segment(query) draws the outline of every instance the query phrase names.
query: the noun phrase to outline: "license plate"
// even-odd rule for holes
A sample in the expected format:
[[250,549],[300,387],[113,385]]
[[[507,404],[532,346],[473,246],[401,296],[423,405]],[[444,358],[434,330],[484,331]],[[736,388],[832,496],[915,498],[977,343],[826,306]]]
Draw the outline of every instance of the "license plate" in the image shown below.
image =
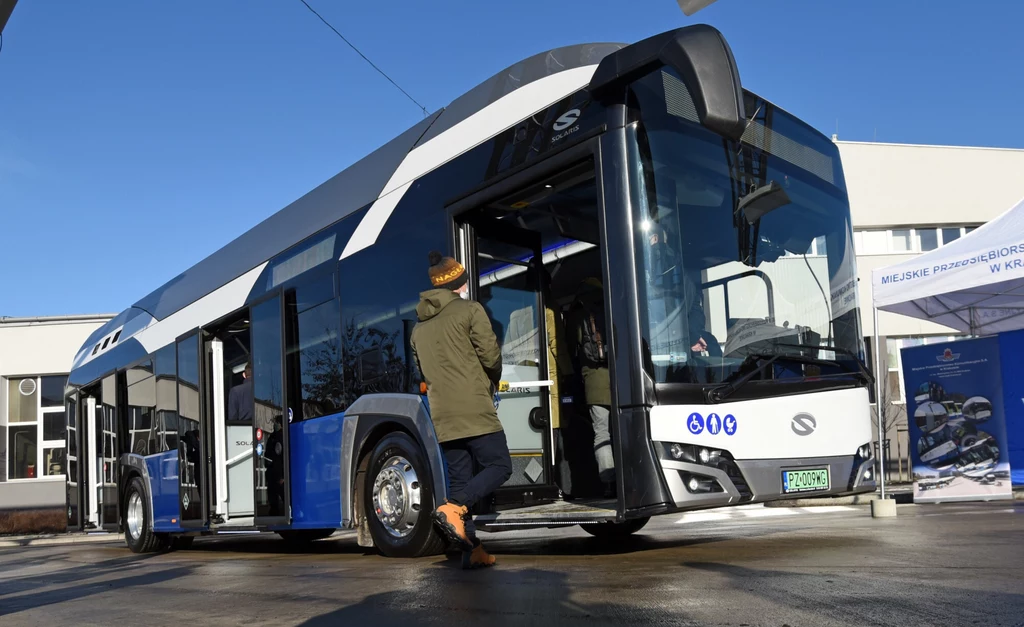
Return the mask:
[[829,470],[826,468],[818,469],[807,469],[787,471],[782,472],[783,493],[791,493],[824,490],[830,489],[830,481]]

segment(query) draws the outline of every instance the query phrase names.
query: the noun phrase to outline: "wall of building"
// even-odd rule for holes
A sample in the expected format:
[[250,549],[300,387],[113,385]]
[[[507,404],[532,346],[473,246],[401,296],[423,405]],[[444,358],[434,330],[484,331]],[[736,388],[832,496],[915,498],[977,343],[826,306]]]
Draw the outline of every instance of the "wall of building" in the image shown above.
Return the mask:
[[64,453],[65,419],[62,400],[64,383],[74,356],[90,334],[109,319],[110,315],[22,319],[0,318],[0,509],[22,509],[63,506],[65,499]]
[[958,223],[964,221],[986,222],[1008,209],[1024,197],[1024,150],[869,143],[837,141],[844,167],[855,226],[860,228],[899,225]]

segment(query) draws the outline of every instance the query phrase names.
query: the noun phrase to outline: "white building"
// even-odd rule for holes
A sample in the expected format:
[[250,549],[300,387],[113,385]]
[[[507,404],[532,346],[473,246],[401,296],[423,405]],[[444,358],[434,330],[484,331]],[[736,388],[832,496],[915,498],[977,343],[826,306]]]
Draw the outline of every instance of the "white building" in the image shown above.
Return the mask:
[[83,315],[28,318],[0,318],[0,509],[64,506],[65,498],[65,431],[64,388],[74,355],[92,332],[110,319],[112,315]]
[[[1024,197],[1024,150],[851,142],[837,141],[845,172],[854,228],[864,335],[870,339],[874,332],[872,311],[871,274],[873,269],[888,266],[951,242],[1004,212]],[[879,317],[880,335],[887,349],[883,356],[888,371],[886,388],[891,413],[898,423],[906,423],[899,347],[950,339],[956,335],[951,329],[929,322],[882,311]],[[896,428],[889,432],[891,454],[896,455]],[[907,456],[907,441],[904,433],[899,444],[903,455]]]

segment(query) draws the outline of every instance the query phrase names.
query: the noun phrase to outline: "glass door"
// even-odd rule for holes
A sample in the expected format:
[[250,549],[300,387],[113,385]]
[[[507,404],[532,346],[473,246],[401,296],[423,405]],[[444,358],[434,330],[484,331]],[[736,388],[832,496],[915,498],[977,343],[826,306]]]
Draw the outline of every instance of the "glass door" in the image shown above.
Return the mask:
[[541,258],[540,239],[536,233],[503,224],[485,215],[477,214],[465,227],[473,244],[475,276],[474,298],[482,304],[490,319],[501,349],[502,363],[502,382],[499,394],[498,416],[504,429],[513,461],[513,473],[504,487],[543,486],[552,484],[552,436],[548,392],[553,382],[548,376],[546,323],[541,285],[542,272],[537,266]]
[[101,395],[96,404],[95,429],[93,435],[96,442],[96,451],[98,455],[95,466],[98,477],[98,501],[99,527],[113,530],[118,524],[119,505],[117,492],[120,449],[119,450],[116,375],[109,375],[101,382]]
[[207,479],[206,458],[206,442],[201,416],[199,337],[197,332],[177,342],[178,453],[179,467],[179,496],[181,508],[181,526],[186,527],[205,526],[208,510],[207,505],[208,493],[205,488]]
[[66,500],[68,523],[69,530],[78,530],[83,528],[83,518],[82,520],[84,498],[79,449],[80,439],[78,394],[67,396],[65,417],[66,421]]
[[[600,228],[600,202],[593,161],[588,159],[542,175],[524,176],[521,188],[503,184],[493,193],[486,190],[464,201],[465,211],[453,206],[459,228],[456,233],[462,258],[477,279],[471,295],[487,310],[502,350],[504,388],[498,410],[513,457],[513,474],[506,486],[519,488],[523,503],[550,498],[551,491],[564,498],[600,498],[605,490],[598,478],[597,451],[610,452],[613,442],[610,411],[596,411],[610,407],[611,386],[603,311],[604,296]],[[602,348],[595,362],[582,359],[595,342]],[[507,501],[498,494],[498,505],[515,503],[511,492]]]
[[282,300],[279,294],[251,307],[251,325],[254,405],[253,416],[254,503],[257,524],[279,524],[288,522],[289,503],[287,449],[287,425],[291,423],[293,412],[286,404],[283,373],[284,347]]

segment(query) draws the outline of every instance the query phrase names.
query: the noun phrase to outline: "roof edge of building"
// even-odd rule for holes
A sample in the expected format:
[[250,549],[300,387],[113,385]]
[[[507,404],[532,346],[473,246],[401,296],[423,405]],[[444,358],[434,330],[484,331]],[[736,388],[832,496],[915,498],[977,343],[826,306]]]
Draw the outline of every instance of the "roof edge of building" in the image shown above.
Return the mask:
[[118,314],[79,314],[24,317],[16,317],[0,316],[0,325],[21,326],[39,324],[77,323],[94,322],[107,322]]
[[835,144],[847,144],[856,145],[916,148],[957,149],[1016,152],[1024,153],[1024,148],[989,147],[981,146],[953,145],[925,144],[886,142],[859,141],[832,139]]

